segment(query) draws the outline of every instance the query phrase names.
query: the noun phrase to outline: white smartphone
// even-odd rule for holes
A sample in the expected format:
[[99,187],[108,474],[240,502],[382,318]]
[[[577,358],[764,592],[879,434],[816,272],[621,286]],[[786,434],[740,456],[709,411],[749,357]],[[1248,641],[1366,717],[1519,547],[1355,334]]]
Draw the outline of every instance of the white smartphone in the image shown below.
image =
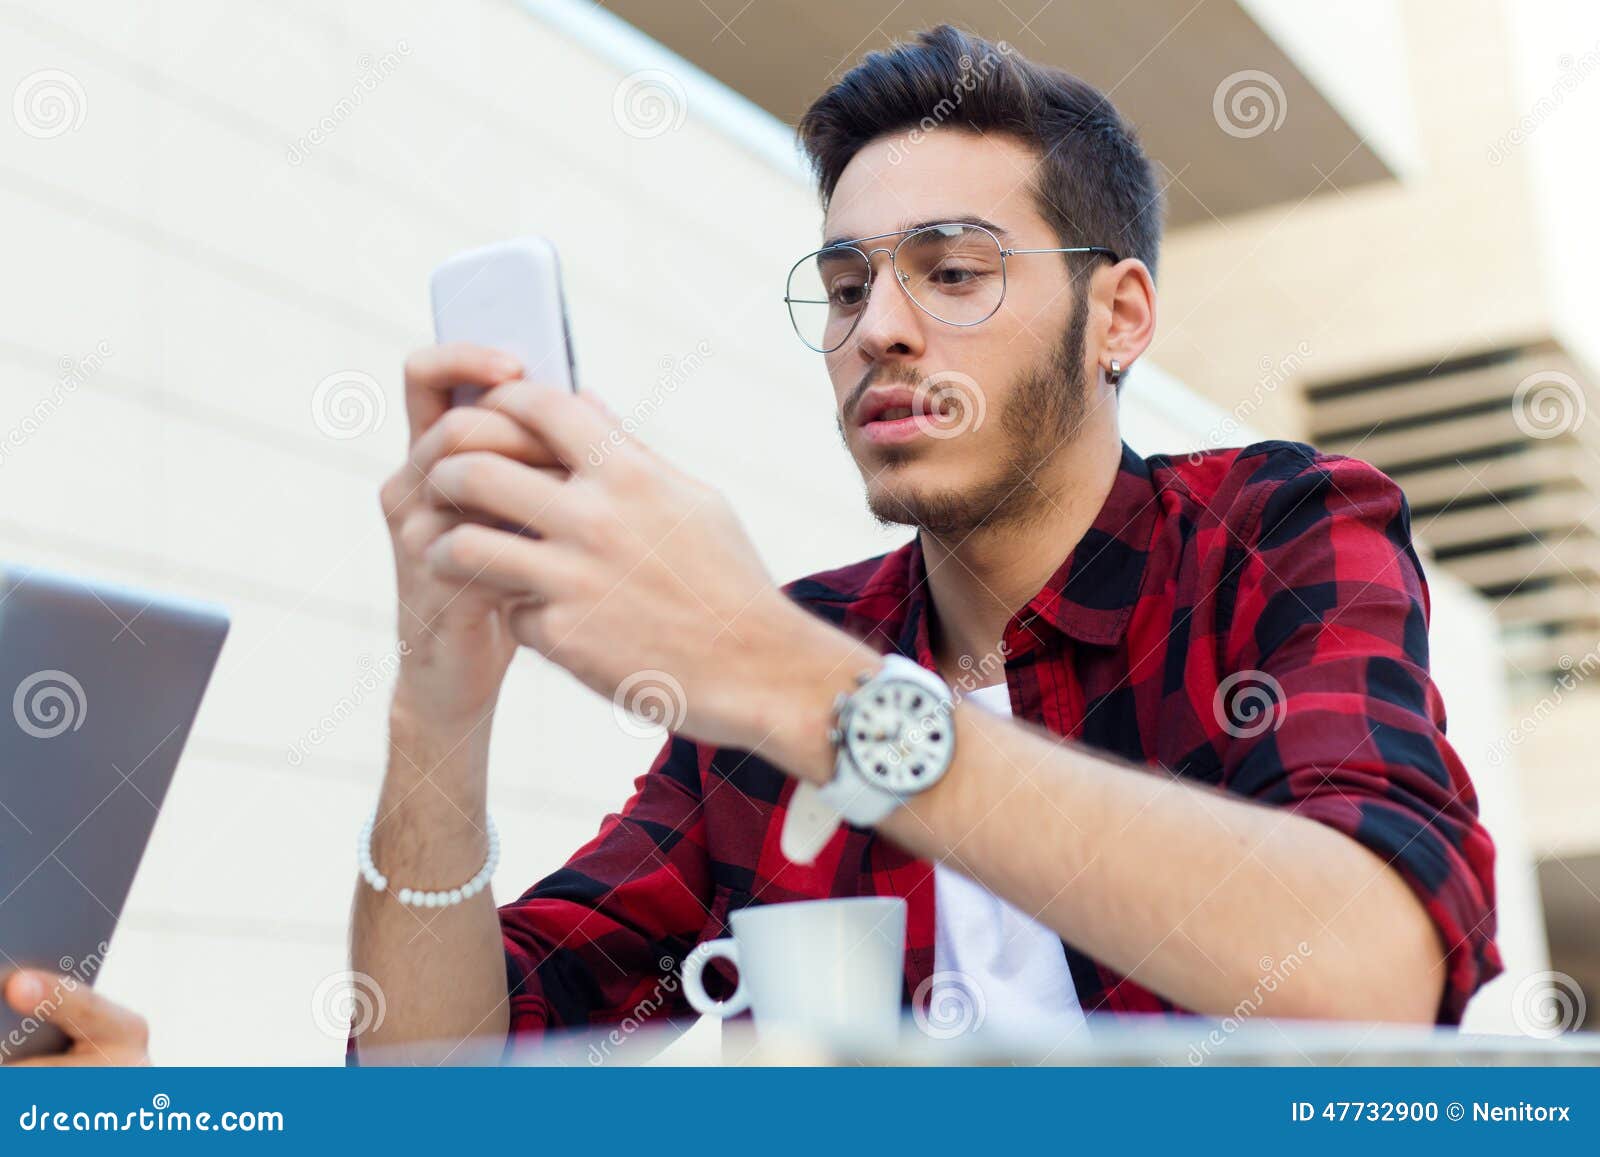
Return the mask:
[[[441,343],[464,342],[496,349],[515,357],[523,366],[526,379],[576,390],[577,382],[557,251],[548,238],[528,236],[461,253],[445,261],[431,274],[430,289],[436,340]],[[452,392],[453,405],[469,404],[484,392],[481,387],[462,386]]]

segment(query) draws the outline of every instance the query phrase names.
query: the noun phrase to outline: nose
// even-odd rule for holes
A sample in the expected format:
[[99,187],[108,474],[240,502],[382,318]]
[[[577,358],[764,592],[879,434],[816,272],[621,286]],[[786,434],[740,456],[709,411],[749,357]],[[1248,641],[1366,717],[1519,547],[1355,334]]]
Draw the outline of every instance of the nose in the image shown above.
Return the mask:
[[863,314],[852,339],[864,361],[873,362],[898,357],[913,357],[921,355],[924,340],[922,326],[923,316],[908,296],[893,264],[891,250],[878,247],[867,254],[872,273],[871,287]]

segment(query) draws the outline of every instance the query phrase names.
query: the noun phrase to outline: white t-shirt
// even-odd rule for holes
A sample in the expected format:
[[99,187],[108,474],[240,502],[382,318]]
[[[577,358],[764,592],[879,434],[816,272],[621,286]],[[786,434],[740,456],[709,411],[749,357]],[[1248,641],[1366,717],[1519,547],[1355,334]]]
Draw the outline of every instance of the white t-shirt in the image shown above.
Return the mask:
[[[957,1026],[951,1018],[966,1018],[965,1031],[1053,1040],[1067,1039],[1086,1026],[1060,938],[1055,933],[951,867],[935,863],[936,909],[935,972],[943,975],[934,981],[928,1013],[930,1024]],[[1004,683],[967,692],[966,699],[998,714],[1010,715],[1009,691]],[[938,1007],[942,994],[949,1007]]]

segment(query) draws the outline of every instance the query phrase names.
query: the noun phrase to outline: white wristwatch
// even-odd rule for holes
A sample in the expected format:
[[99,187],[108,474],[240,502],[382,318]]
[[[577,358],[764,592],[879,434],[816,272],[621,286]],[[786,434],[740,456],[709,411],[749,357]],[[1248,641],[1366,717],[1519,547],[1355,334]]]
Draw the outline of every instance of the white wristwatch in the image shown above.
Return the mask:
[[859,676],[857,689],[837,698],[829,738],[836,751],[834,779],[821,787],[802,781],[791,795],[780,843],[783,854],[794,863],[811,864],[843,821],[869,827],[883,820],[908,798],[935,785],[948,770],[954,754],[953,696],[946,682],[906,657],[891,653],[876,672]]

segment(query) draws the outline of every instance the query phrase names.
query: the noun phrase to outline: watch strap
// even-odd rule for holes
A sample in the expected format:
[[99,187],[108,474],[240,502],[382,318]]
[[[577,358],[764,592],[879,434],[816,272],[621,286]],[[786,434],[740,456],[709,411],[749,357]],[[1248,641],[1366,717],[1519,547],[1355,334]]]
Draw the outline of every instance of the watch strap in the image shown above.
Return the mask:
[[824,800],[821,789],[810,781],[800,781],[790,797],[780,839],[780,848],[785,858],[794,863],[804,865],[812,864],[841,824],[841,814]]
[[867,781],[853,766],[849,765],[847,756],[841,756],[834,779],[819,789],[819,794],[823,802],[839,816],[858,826],[870,826],[879,822],[893,812],[903,802],[900,796]]

